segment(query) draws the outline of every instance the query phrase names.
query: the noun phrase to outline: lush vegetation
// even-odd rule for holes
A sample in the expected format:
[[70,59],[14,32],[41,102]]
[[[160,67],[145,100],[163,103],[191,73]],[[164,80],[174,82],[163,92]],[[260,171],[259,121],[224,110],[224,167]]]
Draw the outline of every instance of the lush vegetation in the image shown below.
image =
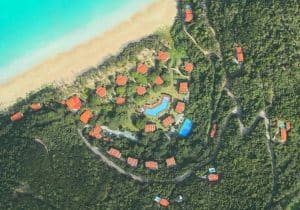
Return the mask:
[[[47,87],[36,93],[30,94],[26,100],[21,100],[0,115],[0,209],[151,209],[160,208],[152,201],[156,195],[169,198],[171,202],[170,209],[299,209],[299,158],[300,116],[299,25],[300,4],[297,0],[279,1],[191,1],[183,0],[179,6],[178,17],[170,31],[163,30],[138,42],[130,44],[116,57],[111,57],[100,66],[87,72],[78,78],[72,86],[60,88]],[[140,145],[125,138],[117,138],[111,143],[89,139],[91,143],[105,151],[112,146],[120,149],[125,157],[130,156],[143,157],[143,160],[155,159],[163,166],[165,158],[174,155],[178,163],[178,167],[172,168],[161,167],[156,171],[148,171],[141,163],[135,170],[119,160],[112,160],[126,170],[153,180],[163,181],[142,184],[122,175],[99,160],[86,146],[78,134],[77,129],[84,126],[79,120],[79,113],[73,114],[59,102],[76,92],[84,102],[84,106],[99,114],[90,124],[98,123],[106,125],[111,128],[136,132],[141,139]],[[135,109],[149,101],[153,102],[165,91],[176,99],[177,81],[187,76],[178,74],[174,69],[182,70],[182,63],[187,61],[194,63],[195,68],[190,77],[190,98],[184,114],[194,122],[193,133],[185,140],[172,135],[172,141],[168,141],[163,126],[155,134],[145,135],[142,131],[144,125],[149,119],[135,113]],[[267,138],[263,119],[256,120],[258,113],[264,110],[271,121],[288,120],[293,124],[286,144],[275,144]],[[161,75],[166,82],[163,87],[152,88],[145,96],[136,96],[135,91],[137,85],[151,83],[157,74]],[[210,166],[216,166],[222,178],[218,183],[212,184],[201,179]],[[191,4],[194,12],[194,21],[186,26],[182,19],[185,4]],[[172,55],[167,65],[155,61],[155,51],[166,50]],[[150,67],[150,74],[146,77],[135,73],[135,65],[144,60]],[[233,61],[236,46],[243,46],[245,61],[241,67]],[[126,88],[114,86],[115,76],[122,73],[128,76],[129,82]],[[108,100],[100,99],[95,93],[95,88],[101,85],[108,85]],[[192,175],[181,183],[163,182],[186,172],[193,171]],[[236,96],[241,109],[241,116],[231,114],[237,104],[227,93],[226,87]],[[9,116],[17,110],[24,112],[25,118],[15,123],[10,123]],[[46,104],[40,112],[29,111],[28,105],[32,102],[41,102]],[[128,101],[124,106],[117,106],[113,103],[114,97],[119,95],[127,97]],[[218,123],[217,138],[208,138],[213,120]],[[241,135],[239,122],[254,129],[247,135]],[[183,30],[182,26],[208,54],[204,54]],[[179,195],[183,195],[184,199],[183,203],[176,203],[175,198]],[[271,129],[271,133],[275,133],[277,128],[275,124]],[[37,142],[36,138],[42,140],[46,147]]]

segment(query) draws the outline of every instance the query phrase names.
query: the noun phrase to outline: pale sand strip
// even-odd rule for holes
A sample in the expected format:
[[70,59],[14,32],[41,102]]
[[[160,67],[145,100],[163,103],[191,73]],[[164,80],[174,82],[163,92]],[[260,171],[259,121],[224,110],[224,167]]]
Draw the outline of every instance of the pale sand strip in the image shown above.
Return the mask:
[[86,43],[80,45],[67,52],[61,53],[30,69],[24,73],[11,79],[5,83],[0,85],[0,109],[4,109],[16,101],[17,98],[21,97],[25,97],[27,93],[38,89],[45,85],[63,81],[68,83],[73,81],[74,78],[89,68],[100,64],[104,59],[110,55],[117,54],[129,41],[137,40],[150,34],[157,30],[159,27],[172,25],[177,12],[177,4],[175,0],[158,0],[120,24]]

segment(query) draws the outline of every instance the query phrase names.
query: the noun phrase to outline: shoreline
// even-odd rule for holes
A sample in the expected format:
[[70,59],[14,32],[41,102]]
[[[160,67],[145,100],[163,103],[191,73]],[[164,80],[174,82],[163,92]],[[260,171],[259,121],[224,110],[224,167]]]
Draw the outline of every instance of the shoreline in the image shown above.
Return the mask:
[[110,56],[118,54],[127,44],[133,41],[136,41],[151,34],[161,27],[172,25],[177,14],[177,1],[173,0],[165,0],[161,2],[157,0],[155,2],[148,5],[127,19],[98,35],[85,43],[79,44],[70,50],[51,56],[44,61],[15,76],[0,84],[0,110],[7,108],[14,103],[17,99],[26,97],[27,93],[38,90],[44,86],[57,83],[72,83],[76,77],[83,73],[90,68],[97,66]]

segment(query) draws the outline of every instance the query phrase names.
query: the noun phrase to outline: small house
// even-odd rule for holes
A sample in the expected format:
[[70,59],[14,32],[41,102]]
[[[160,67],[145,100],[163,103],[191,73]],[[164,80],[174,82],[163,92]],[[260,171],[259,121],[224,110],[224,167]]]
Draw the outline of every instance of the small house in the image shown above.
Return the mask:
[[241,47],[237,47],[236,50],[236,55],[238,62],[243,62],[244,61],[244,57],[242,48]]
[[127,84],[128,78],[126,76],[122,75],[118,75],[116,79],[116,84],[119,86],[125,86]]
[[212,128],[210,133],[210,137],[213,138],[215,137],[217,130],[217,125],[215,122],[212,124]]
[[145,94],[146,94],[147,90],[144,86],[138,86],[136,91],[139,96],[141,96]]
[[176,162],[174,157],[171,157],[167,159],[166,160],[167,167],[169,167],[176,166]]
[[182,94],[187,94],[188,92],[188,83],[186,82],[181,82],[179,85],[179,93]]
[[130,166],[135,167],[137,167],[138,161],[139,160],[131,157],[128,157],[127,162]]
[[145,163],[145,167],[151,170],[157,170],[158,168],[158,163],[155,161],[146,161]]
[[93,116],[92,112],[89,110],[84,111],[81,115],[80,118],[80,119],[84,124],[88,124],[89,121]]
[[186,5],[184,17],[185,17],[185,22],[188,23],[192,22],[193,18],[193,12],[190,5]]
[[148,71],[148,66],[146,64],[142,63],[138,64],[136,69],[138,73],[142,74],[146,74]]
[[175,109],[175,112],[180,113],[184,112],[185,108],[185,103],[183,102],[179,102],[181,101],[177,102]]
[[169,127],[175,122],[172,116],[169,116],[165,118],[162,122],[162,123],[164,127]]
[[167,62],[169,58],[169,56],[168,52],[163,51],[159,51],[161,52],[158,52],[157,59],[163,62]]
[[14,114],[10,117],[10,118],[12,122],[22,119],[24,117],[23,113],[19,112],[18,112]]
[[31,104],[31,106],[30,106],[33,111],[39,111],[42,107],[40,103],[35,103],[37,104]]
[[121,105],[125,104],[126,100],[124,97],[117,97],[116,99],[116,103],[117,105]]
[[219,179],[219,175],[217,174],[209,174],[207,177],[209,182],[217,182]]
[[122,158],[121,157],[121,152],[118,150],[114,148],[110,148],[110,150],[108,152],[109,155],[118,159]]
[[154,124],[146,124],[144,129],[145,133],[152,133],[156,131],[156,125]]
[[102,130],[100,125],[99,124],[95,124],[97,125],[89,132],[89,136],[96,139],[100,139],[102,137],[101,133],[101,129]]
[[106,88],[107,87],[98,87],[96,90],[96,94],[101,97],[102,97],[102,98],[106,96],[107,93]]
[[65,102],[70,111],[76,112],[77,111],[81,108],[82,104],[80,98],[76,95],[74,95]]
[[193,63],[186,63],[184,69],[187,73],[191,73],[193,71],[194,67]]
[[157,76],[154,81],[154,84],[158,86],[163,84],[164,82],[164,80],[159,76]]

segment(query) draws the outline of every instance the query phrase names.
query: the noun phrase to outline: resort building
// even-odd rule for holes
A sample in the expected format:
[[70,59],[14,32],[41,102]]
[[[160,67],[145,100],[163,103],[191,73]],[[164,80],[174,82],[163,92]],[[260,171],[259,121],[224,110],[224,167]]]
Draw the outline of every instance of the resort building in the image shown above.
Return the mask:
[[157,85],[161,85],[165,82],[164,81],[160,76],[157,76],[154,81],[154,84]]
[[126,76],[122,75],[118,75],[116,79],[116,84],[119,86],[125,86],[126,85],[128,80]]
[[80,118],[80,119],[84,124],[88,124],[89,121],[93,116],[92,112],[89,110],[84,111],[81,115]]
[[193,63],[186,63],[184,69],[187,73],[191,73],[193,71],[194,67]]
[[169,116],[165,118],[162,122],[162,123],[164,127],[169,127],[175,122],[172,116]]
[[157,170],[158,168],[158,163],[155,161],[146,161],[145,163],[145,167],[151,170]]
[[186,82],[181,82],[179,85],[179,93],[182,94],[187,94],[188,92],[188,83]]
[[208,180],[208,181],[212,182],[216,182],[220,179],[219,178],[218,174],[210,174],[207,176]]
[[169,167],[176,166],[176,162],[174,157],[171,157],[167,159],[166,160],[167,167]]
[[135,167],[137,167],[138,161],[139,160],[131,157],[128,157],[127,162],[130,166]]
[[96,94],[101,97],[105,97],[107,93],[106,88],[104,87],[98,87],[96,90]]
[[79,110],[81,108],[82,104],[79,97],[76,95],[73,96],[66,101],[65,103],[69,109],[70,111],[75,112]]
[[177,102],[177,104],[175,108],[175,112],[180,113],[184,112],[185,108],[185,103],[183,102],[179,102],[181,101]]
[[96,139],[100,139],[102,137],[101,133],[101,129],[102,130],[100,125],[99,124],[95,124],[97,125],[89,132],[89,136]]
[[145,94],[146,94],[147,90],[144,86],[138,86],[136,91],[139,96],[141,96]]
[[242,48],[241,47],[237,47],[236,50],[236,55],[238,62],[243,62],[244,61],[244,57]]
[[33,111],[39,111],[42,107],[40,103],[35,103],[37,104],[31,104],[31,106],[30,106]]
[[193,12],[190,5],[186,5],[185,12],[185,16],[184,14],[185,18],[185,22],[188,23],[192,22],[193,18]]
[[210,133],[210,137],[213,138],[215,137],[217,130],[217,125],[215,122],[212,124],[212,128]]
[[167,62],[169,58],[169,56],[168,52],[163,51],[159,51],[161,52],[158,52],[157,59],[163,62]]
[[285,143],[287,139],[287,130],[284,126],[284,128],[280,128],[281,139],[282,143]]
[[121,105],[125,104],[126,100],[125,98],[121,97],[117,97],[116,100],[116,104]]
[[154,124],[146,124],[145,127],[144,131],[146,132],[144,133],[151,133],[156,131],[156,125]]
[[146,64],[142,63],[138,64],[136,69],[138,73],[143,74],[149,73],[148,72],[148,66]]
[[23,113],[19,112],[18,112],[14,114],[10,117],[11,121],[14,121],[12,122],[22,119],[24,117]]
[[114,148],[110,148],[110,150],[108,152],[109,156],[110,154],[111,156],[116,158],[119,159],[121,158],[121,154],[120,151]]

